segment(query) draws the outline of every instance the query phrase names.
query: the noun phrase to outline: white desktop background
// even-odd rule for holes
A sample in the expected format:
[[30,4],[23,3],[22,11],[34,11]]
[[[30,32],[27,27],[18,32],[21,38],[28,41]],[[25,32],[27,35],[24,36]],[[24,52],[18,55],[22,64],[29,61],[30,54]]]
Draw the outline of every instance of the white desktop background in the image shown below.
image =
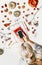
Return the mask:
[[[22,61],[21,61],[19,53],[20,49],[20,47],[19,43],[15,43],[10,49],[9,47],[8,49],[7,44],[3,46],[0,44],[0,49],[2,47],[3,48],[4,46],[4,54],[2,55],[0,55],[0,65],[26,65],[26,63]],[[38,17],[39,15],[39,27],[38,25],[37,30],[35,34],[33,35],[31,34],[29,35],[30,39],[41,45],[42,45],[42,8],[41,8],[34,18],[35,20],[37,15]],[[17,1],[21,2],[22,5],[23,1],[27,1],[28,3],[28,0],[20,0],[22,1],[18,0],[0,0],[0,5],[6,3],[10,3],[8,2],[13,1],[17,2]],[[39,8],[42,4],[42,0],[39,0]],[[33,16],[32,18],[31,16],[29,20],[32,20]],[[14,36],[12,36],[12,40],[14,40]],[[1,22],[0,25],[1,26],[0,29],[2,27]],[[7,30],[3,32],[3,33],[7,32]],[[1,16],[0,14],[0,18],[1,20]],[[20,17],[21,19],[22,14]],[[30,6],[29,7],[32,9]],[[13,18],[12,16],[11,18]],[[7,41],[6,43],[8,43]],[[15,21],[15,18],[14,19]],[[13,23],[12,22],[12,24],[13,24]],[[13,33],[12,32],[12,34],[13,34]],[[0,41],[0,43],[1,43],[1,42]],[[6,50],[6,48],[7,48],[7,49]]]

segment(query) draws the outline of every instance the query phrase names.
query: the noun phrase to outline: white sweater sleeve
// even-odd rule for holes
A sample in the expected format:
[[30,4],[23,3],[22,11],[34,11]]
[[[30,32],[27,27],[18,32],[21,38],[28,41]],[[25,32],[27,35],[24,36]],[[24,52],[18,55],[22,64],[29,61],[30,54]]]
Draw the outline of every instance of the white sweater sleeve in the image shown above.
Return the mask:
[[32,47],[33,47],[34,50],[38,53],[42,54],[42,46],[36,43],[34,43]]

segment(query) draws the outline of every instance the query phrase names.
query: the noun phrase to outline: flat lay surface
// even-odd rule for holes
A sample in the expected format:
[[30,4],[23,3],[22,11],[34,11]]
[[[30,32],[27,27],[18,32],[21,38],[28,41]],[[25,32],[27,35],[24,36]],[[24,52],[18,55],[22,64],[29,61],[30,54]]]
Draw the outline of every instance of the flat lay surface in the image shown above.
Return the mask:
[[[0,65],[26,65],[28,64],[24,63],[25,62],[21,60],[20,57],[20,46],[22,42],[23,44],[22,40],[21,42],[18,36],[19,31],[21,34],[21,29],[22,31],[24,36],[27,34],[31,40],[41,45],[42,47],[42,0],[37,0],[39,1],[35,0],[32,1],[34,1],[31,5],[32,0],[31,1],[27,0],[0,0]],[[23,34],[19,35],[22,37],[21,35]],[[4,50],[1,50],[2,49]]]

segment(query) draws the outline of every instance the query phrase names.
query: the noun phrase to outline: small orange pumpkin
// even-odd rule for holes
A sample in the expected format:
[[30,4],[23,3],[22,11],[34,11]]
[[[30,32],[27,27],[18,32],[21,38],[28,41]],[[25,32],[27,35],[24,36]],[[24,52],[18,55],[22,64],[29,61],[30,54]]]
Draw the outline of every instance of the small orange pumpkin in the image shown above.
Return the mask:
[[38,0],[28,0],[28,4],[32,7],[36,7],[38,4]]

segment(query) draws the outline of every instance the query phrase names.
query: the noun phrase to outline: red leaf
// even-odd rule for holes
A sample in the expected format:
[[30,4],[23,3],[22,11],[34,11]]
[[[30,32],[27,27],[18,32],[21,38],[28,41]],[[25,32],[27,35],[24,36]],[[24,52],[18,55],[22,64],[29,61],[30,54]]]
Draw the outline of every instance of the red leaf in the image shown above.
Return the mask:
[[11,23],[5,23],[4,26],[6,27],[10,26]]

